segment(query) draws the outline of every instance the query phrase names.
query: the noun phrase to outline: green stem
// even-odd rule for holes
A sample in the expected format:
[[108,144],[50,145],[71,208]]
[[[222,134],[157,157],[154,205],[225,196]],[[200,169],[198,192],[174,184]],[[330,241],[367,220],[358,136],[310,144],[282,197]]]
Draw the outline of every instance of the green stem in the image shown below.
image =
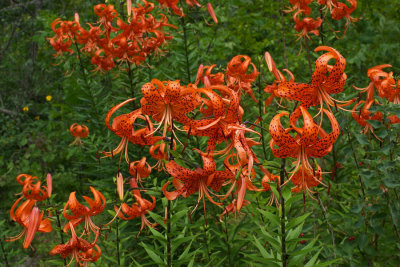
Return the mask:
[[[57,208],[55,210],[56,220],[57,218],[57,224],[59,231],[60,238],[61,244],[64,244],[63,229],[62,231],[61,224],[59,214]],[[64,261],[64,265],[67,265],[67,262],[65,258],[63,259]]]
[[[135,98],[135,94],[134,90],[133,81],[132,67],[130,62],[128,61],[127,60],[128,68],[129,85],[130,86],[131,96],[133,98]],[[135,110],[136,108],[136,100],[134,100],[132,101],[133,107]]]
[[[74,40],[74,44],[76,48],[78,56],[80,68],[80,70],[84,79],[85,85],[87,90],[89,94],[89,96],[97,122],[99,122],[101,121],[99,115],[100,114],[97,109],[97,105],[94,100],[94,96],[92,92],[88,82],[87,75],[86,75],[82,59],[80,50],[76,42]],[[86,93],[86,92],[84,89],[83,91]]]
[[191,77],[189,61],[188,48],[188,44],[187,31],[185,23],[185,18],[183,15],[181,18],[181,24],[183,29],[184,37],[184,43],[185,53],[186,65],[187,79],[187,83],[190,83],[191,81]]
[[284,0],[281,0],[281,11],[280,13],[281,17],[282,35],[283,52],[284,58],[285,68],[288,69],[289,69],[288,66],[287,56],[286,49],[285,30],[284,15],[285,14],[284,9]]
[[171,215],[170,217],[171,202],[172,201],[168,200],[167,207],[167,265],[168,267],[172,267],[172,255],[171,250],[172,252],[171,245]]
[[288,256],[286,250],[286,243],[285,214],[285,201],[282,192],[282,187],[284,183],[285,175],[285,159],[282,159],[281,162],[280,179],[280,183],[278,188],[279,196],[279,200],[281,211],[281,251],[282,265],[283,267],[287,267],[287,262]]
[[304,38],[305,44],[307,55],[308,65],[309,69],[310,77],[312,76],[312,69],[311,58],[310,51],[309,47],[308,38]]
[[119,245],[120,241],[119,232],[119,218],[116,218],[116,241],[117,257],[117,266],[120,266],[120,254]]
[[[263,150],[264,158],[265,160],[267,157],[267,156],[265,144],[264,138],[263,123],[262,117],[263,113],[262,108],[262,103],[261,98],[262,100],[261,80],[261,74],[258,76],[257,83],[259,95],[259,100],[258,104],[259,112],[259,116],[261,120],[260,122],[261,130],[261,137]],[[259,62],[259,70],[261,70],[261,59]]]

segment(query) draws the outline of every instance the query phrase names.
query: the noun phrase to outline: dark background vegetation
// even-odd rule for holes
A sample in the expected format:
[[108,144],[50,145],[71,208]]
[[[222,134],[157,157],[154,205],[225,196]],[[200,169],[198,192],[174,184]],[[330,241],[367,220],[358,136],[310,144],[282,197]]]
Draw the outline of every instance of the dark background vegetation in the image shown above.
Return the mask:
[[[120,139],[105,128],[104,118],[109,108],[131,96],[126,72],[115,70],[104,73],[93,73],[89,58],[82,58],[90,79],[88,87],[84,84],[76,55],[54,58],[54,52],[46,38],[53,36],[50,25],[54,19],[72,20],[75,12],[79,12],[81,23],[95,21],[93,6],[102,1],[54,0],[15,1],[0,2],[0,229],[1,237],[17,235],[22,228],[9,219],[9,210],[21,189],[14,178],[21,173],[27,173],[43,178],[49,171],[53,176],[54,195],[49,204],[60,211],[68,198],[69,192],[77,191],[77,195],[89,195],[89,185],[93,185],[107,197],[107,209],[112,210],[116,199],[114,178],[118,169],[118,159],[102,159],[100,165],[95,153],[116,147]],[[330,184],[330,190],[321,186],[317,189],[323,204],[308,198],[304,205],[301,194],[292,196],[287,208],[287,220],[294,223],[289,228],[289,263],[295,266],[329,263],[340,266],[398,266],[400,245],[397,231],[400,208],[397,191],[400,185],[399,127],[386,128],[382,123],[374,124],[376,133],[384,142],[360,134],[361,128],[349,115],[338,111],[336,115],[344,131],[335,145],[335,159],[343,168],[337,168],[334,180],[328,172],[324,177]],[[178,26],[178,30],[168,29],[175,38],[169,42],[165,55],[149,59],[145,64],[134,69],[134,86],[136,95],[140,96],[140,86],[154,78],[161,80],[181,80],[182,85],[194,81],[198,66],[215,64],[222,70],[232,57],[240,54],[250,56],[261,73],[259,84],[253,87],[256,96],[263,101],[268,95],[258,90],[274,80],[262,57],[267,50],[272,55],[279,69],[285,68],[282,42],[281,1],[241,0],[211,1],[220,23],[209,27],[203,20],[211,21],[205,7],[187,9],[185,4],[188,50],[186,54],[181,20],[172,14],[168,14],[171,23]],[[230,217],[220,224],[218,217],[222,209],[207,203],[209,225],[205,226],[202,209],[196,211],[192,224],[186,215],[194,206],[196,197],[172,201],[172,216],[173,266],[243,266],[247,265],[274,266],[279,263],[279,231],[273,220],[280,212],[275,208],[265,206],[271,193],[251,192],[245,197],[253,203],[243,209],[244,216]],[[369,82],[365,72],[374,65],[391,64],[395,79],[400,79],[400,18],[398,13],[400,2],[387,0],[371,1],[359,1],[353,16],[362,18],[354,25],[350,25],[345,38],[337,39],[332,30],[343,31],[345,21],[332,21],[327,15],[323,33],[325,44],[337,49],[347,60],[346,71],[348,78],[342,99],[350,99],[359,95],[351,86],[366,87]],[[163,198],[160,188],[168,178],[167,174],[154,171],[145,183],[158,202],[149,219],[161,223],[157,230],[147,230],[137,237],[140,219],[119,223],[120,237],[121,265],[165,265],[166,238],[162,218],[167,201]],[[49,256],[48,251],[59,242],[59,234],[55,231],[49,234],[38,234],[33,243],[36,251],[22,249],[21,241],[7,243],[2,240],[1,263],[6,256],[10,265],[41,266],[63,265],[61,258]],[[299,82],[310,82],[310,75],[305,47],[297,39],[291,14],[285,14],[284,19],[288,66]],[[105,238],[98,242],[104,254],[95,265],[102,266],[116,264],[115,225]],[[73,140],[68,130],[72,123],[86,124],[91,130],[82,147],[68,146]],[[244,96],[245,120],[253,121],[259,116],[258,107],[248,96]],[[130,156],[134,161],[148,155],[146,148],[130,145]],[[263,124],[266,128],[279,107],[274,103],[263,116]],[[319,162],[326,172],[333,169],[333,152]],[[322,43],[319,37],[312,36],[310,44],[312,63],[320,54],[311,51]],[[185,157],[202,164],[197,155],[188,148]],[[266,161],[279,167],[279,163],[268,149]],[[97,220],[105,222],[113,216],[105,211]],[[378,108],[389,112],[397,112],[390,106],[385,104]],[[118,1],[107,1],[123,12]],[[199,148],[205,150],[206,139],[201,139]],[[189,147],[196,147],[196,142],[190,138]],[[259,186],[262,176],[258,174],[255,184]],[[263,159],[261,146],[255,152]],[[125,177],[129,175],[125,166],[122,170]],[[264,139],[267,145],[270,138],[267,133]],[[285,193],[289,200],[290,192],[288,187]],[[45,101],[48,95],[52,96],[52,101]],[[318,10],[314,10],[314,16],[319,16]],[[360,186],[360,179],[363,184],[364,193]],[[186,55],[190,60],[186,66]]]

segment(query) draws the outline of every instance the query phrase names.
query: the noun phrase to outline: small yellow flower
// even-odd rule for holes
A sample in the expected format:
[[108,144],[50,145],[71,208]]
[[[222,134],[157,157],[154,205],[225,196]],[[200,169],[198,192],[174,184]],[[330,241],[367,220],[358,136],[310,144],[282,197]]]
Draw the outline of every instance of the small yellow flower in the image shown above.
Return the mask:
[[24,108],[22,109],[24,112],[28,112],[29,111],[29,107],[28,106],[24,106],[26,107],[22,107]]
[[52,96],[51,95],[47,95],[46,97],[46,101],[50,102],[52,100]]
[[40,118],[40,116],[35,116],[35,120],[39,120]]

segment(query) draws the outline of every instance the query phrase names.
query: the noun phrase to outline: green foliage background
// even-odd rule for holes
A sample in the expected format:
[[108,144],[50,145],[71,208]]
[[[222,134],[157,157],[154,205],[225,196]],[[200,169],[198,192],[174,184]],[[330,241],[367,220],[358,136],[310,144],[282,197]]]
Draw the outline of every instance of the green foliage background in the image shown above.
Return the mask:
[[[49,24],[56,18],[72,20],[75,12],[80,13],[81,23],[96,20],[92,7],[100,1],[65,1],[36,0],[30,1],[13,1],[0,3],[0,145],[0,237],[17,235],[21,228],[9,219],[9,209],[21,190],[14,178],[21,173],[28,173],[43,178],[49,171],[53,176],[54,195],[49,204],[61,212],[70,192],[77,191],[77,195],[89,195],[89,185],[93,185],[106,196],[108,210],[113,210],[116,198],[114,178],[118,169],[118,159],[101,159],[101,165],[95,155],[116,147],[120,140],[104,126],[104,118],[109,108],[133,95],[140,97],[140,86],[154,78],[161,80],[181,80],[182,85],[194,81],[198,66],[215,64],[222,70],[232,57],[240,54],[250,56],[261,72],[260,81],[252,88],[259,99],[265,100],[268,95],[261,91],[274,80],[263,59],[264,52],[269,51],[280,70],[285,68],[282,42],[281,1],[241,0],[211,1],[220,23],[209,27],[204,20],[211,21],[205,6],[200,8],[183,9],[187,15],[184,19],[168,14],[171,23],[178,26],[178,30],[169,30],[174,37],[166,48],[168,52],[163,56],[149,59],[147,63],[153,68],[135,67],[133,77],[134,93],[130,88],[127,73],[115,71],[95,74],[89,58],[83,58],[86,73],[89,77],[87,85],[82,77],[76,55],[59,58],[51,57],[54,52],[46,39],[53,35]],[[349,115],[338,111],[336,115],[344,132],[335,144],[335,158],[331,152],[319,163],[327,171],[333,170],[334,160],[344,167],[337,168],[334,181],[327,173],[324,181],[329,181],[330,190],[321,186],[317,190],[323,204],[308,198],[304,205],[301,194],[291,196],[289,186],[285,189],[289,266],[398,266],[400,245],[398,232],[400,208],[397,192],[400,186],[399,125],[388,128],[381,123],[374,123],[375,132],[384,142],[360,134],[361,128]],[[171,233],[173,266],[280,266],[280,210],[266,205],[271,193],[251,192],[245,196],[252,204],[243,208],[243,214],[226,218],[223,223],[219,222],[220,208],[207,203],[208,221],[206,226],[202,210],[198,210],[190,222],[187,213],[195,206],[195,198],[177,199],[171,203],[172,225]],[[400,18],[398,14],[400,2],[386,0],[372,1],[360,0],[353,16],[362,18],[354,25],[350,25],[345,37],[338,40],[332,30],[343,30],[345,21],[333,21],[327,16],[323,30],[324,43],[338,50],[347,60],[346,73],[348,77],[345,91],[339,98],[350,99],[359,95],[351,86],[366,87],[369,82],[365,72],[371,67],[382,64],[391,64],[395,79],[400,79]],[[167,236],[163,216],[167,202],[159,190],[169,177],[164,173],[153,172],[145,182],[146,188],[154,188],[148,192],[157,198],[157,205],[148,218],[159,223],[157,229],[150,229],[137,236],[140,225],[140,219],[119,223],[121,265],[166,266]],[[48,251],[59,242],[59,234],[54,231],[49,235],[39,234],[32,243],[36,251],[22,249],[21,242],[2,242],[1,258],[6,257],[11,265],[44,266],[63,265],[61,258],[49,256]],[[297,38],[291,15],[287,14],[284,19],[288,67],[294,74],[297,82],[310,82],[310,75],[305,47]],[[99,243],[103,253],[96,266],[116,265],[116,224]],[[68,130],[72,123],[87,124],[91,133],[84,141],[85,147],[68,146],[73,140]],[[242,104],[245,109],[245,120],[254,121],[259,115],[258,106],[246,95]],[[147,149],[130,145],[130,158],[137,161],[148,154]],[[374,108],[387,115],[400,113],[399,108],[380,100],[383,105]],[[279,107],[274,103],[262,117],[266,128]],[[320,38],[313,36],[310,45],[312,63],[320,54],[311,51],[322,43]],[[201,166],[201,159],[188,148],[184,156]],[[279,163],[268,149],[265,163],[279,168]],[[103,223],[111,218],[113,214],[104,212],[97,220]],[[119,12],[124,11],[118,0],[110,1]],[[196,139],[188,139],[189,147],[197,147]],[[205,150],[206,140],[201,139],[199,148]],[[188,39],[184,38],[182,21],[186,28]],[[124,178],[129,176],[127,168],[123,167]],[[261,175],[257,175],[256,185],[260,186]],[[262,146],[255,151],[262,158]],[[266,145],[271,138],[264,132]],[[46,101],[46,95],[52,95],[52,101]],[[27,105],[28,113],[22,110]],[[336,243],[333,247],[332,234]],[[320,14],[315,10],[314,17]]]

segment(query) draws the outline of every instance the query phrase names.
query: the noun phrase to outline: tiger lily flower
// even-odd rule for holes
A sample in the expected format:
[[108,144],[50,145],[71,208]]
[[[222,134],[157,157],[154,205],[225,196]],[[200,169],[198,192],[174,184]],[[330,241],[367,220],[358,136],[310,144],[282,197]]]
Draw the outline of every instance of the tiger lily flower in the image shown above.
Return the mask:
[[346,19],[345,29],[342,37],[339,38],[341,38],[346,34],[349,24],[350,23],[356,22],[361,18],[354,18],[350,16],[355,10],[357,7],[357,0],[348,0],[346,1],[350,3],[350,7],[348,7],[345,3],[339,2],[337,2],[335,6],[332,8],[331,15],[332,19],[337,20],[344,18]]
[[[371,124],[366,121],[371,120],[383,121],[382,120],[384,115],[380,112],[376,112],[373,116],[369,110],[369,109],[375,102],[374,98],[368,102],[364,101],[359,101],[353,108],[352,116],[360,126],[364,127],[364,129],[360,132],[364,134],[371,133],[379,140],[382,140],[376,136],[373,130],[373,128]],[[359,111],[357,111],[357,108],[362,104],[364,104],[363,108]]]
[[256,175],[254,168],[250,170],[247,166],[241,166],[240,163],[235,163],[230,160],[237,157],[235,153],[228,155],[224,160],[224,165],[231,174],[230,179],[223,185],[227,184],[232,183],[231,187],[225,197],[229,195],[235,186],[236,190],[232,194],[237,194],[236,209],[238,212],[242,207],[245,200],[245,195],[247,190],[254,191],[265,191],[262,189],[260,189],[253,185],[252,180]]
[[77,144],[83,145],[81,139],[87,137],[89,133],[89,130],[87,126],[85,125],[79,125],[76,123],[75,123],[71,125],[69,130],[72,136],[76,138],[75,139],[70,145],[79,145]]
[[[126,161],[129,165],[130,162],[128,154],[128,146],[129,142],[136,144],[143,145],[152,145],[163,137],[153,137],[152,132],[154,132],[152,124],[147,116],[142,115],[141,109],[138,109],[128,114],[123,114],[118,116],[114,118],[110,126],[110,120],[113,114],[119,109],[123,106],[130,102],[136,99],[129,99],[110,109],[106,116],[105,121],[106,126],[118,136],[122,138],[122,139],[118,147],[111,152],[107,152],[103,151],[104,157],[111,157],[120,153],[124,151]],[[135,123],[137,119],[143,119],[146,123],[147,127],[141,128],[135,131]]]
[[[85,222],[84,232],[89,233],[89,229],[94,233],[99,233],[100,228],[93,223],[91,217],[96,215],[102,212],[105,207],[106,201],[103,195],[97,190],[90,186],[90,189],[94,197],[93,200],[87,196],[83,196],[83,197],[89,205],[89,207],[83,205],[78,202],[76,198],[76,192],[70,193],[69,199],[64,207],[63,212],[64,217],[71,222],[74,227],[78,225],[83,222]],[[64,232],[68,231],[71,224],[66,224],[64,228]],[[67,212],[69,210],[72,215]]]
[[89,266],[88,263],[97,261],[101,254],[101,250],[97,244],[98,237],[100,233],[98,231],[96,234],[95,240],[91,243],[77,236],[75,231],[74,226],[70,221],[68,224],[68,228],[71,229],[71,237],[69,241],[65,244],[61,244],[57,245],[50,251],[50,255],[55,256],[53,255],[59,254],[64,259],[71,255],[71,260],[67,266],[69,266],[75,258],[75,262],[81,266]]
[[[345,101],[341,101],[333,98],[329,95],[339,93],[343,91],[347,76],[344,72],[346,62],[343,56],[339,52],[332,48],[327,46],[319,46],[313,51],[328,51],[328,52],[319,57],[315,63],[315,69],[312,77],[311,84],[299,83],[295,83],[293,79],[289,81],[281,81],[275,86],[273,91],[274,95],[280,97],[298,101],[301,101],[301,105],[305,108],[312,106],[320,106],[319,112],[322,116],[323,104],[325,103],[330,110],[332,106],[347,111],[344,107],[354,102],[356,100]],[[275,65],[270,57],[270,60],[269,66],[276,78],[282,76],[278,70],[274,69]],[[298,107],[292,114],[290,119],[292,122],[297,120],[297,119],[302,113]],[[337,60],[334,66],[327,64],[331,59]]]
[[313,191],[310,190],[311,187],[315,187],[319,185],[320,184],[322,179],[321,175],[322,173],[321,169],[319,165],[317,165],[316,169],[307,169],[302,166],[300,166],[296,173],[295,173],[291,179],[292,183],[296,186],[291,189],[292,192],[297,193],[301,191],[306,191],[310,196],[310,197],[314,199],[312,195]]
[[226,148],[222,150],[218,151],[214,151],[213,155],[220,155],[224,156],[228,155],[231,151],[235,151],[234,153],[236,156],[237,163],[241,166],[248,165],[247,168],[249,170],[249,174],[251,173],[254,163],[255,162],[259,162],[256,156],[252,150],[250,146],[259,145],[262,143],[257,142],[251,138],[246,138],[245,135],[246,132],[251,132],[260,135],[259,133],[247,127],[243,124],[239,125],[232,125],[234,124],[226,126],[231,132],[227,137],[226,135],[226,140],[228,144]]
[[148,177],[150,174],[152,169],[148,163],[146,161],[146,157],[144,157],[139,161],[131,162],[129,165],[129,172],[135,179],[141,183],[141,179],[144,178]]
[[[207,146],[207,152],[213,152],[217,143],[220,143],[226,139],[226,136],[229,136],[233,129],[228,127],[229,125],[236,124],[242,120],[243,110],[239,104],[239,94],[235,92],[223,85],[214,85],[212,86],[198,89],[198,91],[206,95],[210,99],[202,98],[203,102],[207,106],[207,110],[203,107],[200,108],[200,112],[204,113],[207,117],[202,118],[190,121],[190,124],[184,127],[191,135],[204,136],[208,136],[209,138]],[[224,98],[212,90],[216,89],[230,98]]]
[[190,120],[186,115],[186,113],[190,112],[196,108],[200,103],[198,99],[198,95],[194,88],[180,86],[180,80],[164,82],[154,79],[150,82],[142,86],[141,90],[143,94],[143,98],[141,99],[142,113],[146,115],[152,116],[153,119],[158,122],[158,127],[153,131],[155,132],[163,126],[163,137],[166,137],[167,130],[170,130],[176,138],[174,131],[176,127],[173,123],[173,120],[183,124],[189,124]]
[[[169,160],[168,153],[168,148],[169,144],[164,143],[166,142],[160,142],[162,143],[157,143],[151,146],[149,150],[149,154],[150,154],[152,158],[157,160],[157,163],[150,168],[155,168],[159,171],[165,170],[165,161]],[[172,149],[175,150],[176,148],[176,143],[174,139],[173,141],[173,145]]]
[[290,3],[293,7],[291,9],[284,11],[287,12],[300,11],[304,13],[305,15],[309,15],[311,13],[311,9],[309,6],[309,4],[314,0],[289,0]]
[[[242,88],[255,102],[259,102],[254,96],[253,92],[251,88],[251,82],[255,81],[259,74],[255,65],[251,62],[251,58],[247,56],[243,55],[234,56],[230,61],[227,66],[227,71],[226,71],[228,83],[228,87],[237,92],[238,90],[240,93]],[[250,70],[250,67],[254,70],[250,73],[246,73]]]
[[210,66],[205,66],[201,65],[199,66],[196,78],[196,82],[195,85],[197,86],[200,81],[206,86],[204,87],[208,87],[212,85],[223,85],[224,83],[225,77],[224,73],[220,72],[213,74],[211,73],[216,64],[214,64]]
[[297,17],[300,12],[303,12],[300,10],[295,13],[293,17],[295,24],[294,28],[298,33],[299,31],[298,38],[299,39],[303,37],[307,37],[309,40],[310,38],[308,34],[309,32],[318,36],[319,32],[318,28],[322,25],[322,20],[323,19],[319,18],[315,20],[313,18],[309,17],[305,17],[304,19],[300,20]]
[[38,177],[29,175],[30,174],[19,174],[16,179],[19,184],[23,185],[23,189],[22,192],[25,198],[38,201],[42,201],[48,198],[50,198],[52,191],[52,178],[51,174],[47,174],[47,187],[45,186],[41,186],[41,183]]
[[[313,120],[311,116],[304,107],[300,106],[300,110],[303,116],[304,126],[300,128],[295,126],[297,121],[291,122],[291,128],[284,129],[280,121],[281,117],[290,115],[286,112],[282,112],[276,115],[272,120],[269,127],[270,134],[272,138],[270,142],[270,147],[275,157],[282,158],[290,157],[298,159],[297,160],[291,179],[301,165],[304,170],[314,170],[308,161],[309,157],[321,158],[330,152],[333,144],[339,136],[339,125],[332,113],[323,108],[323,111],[327,116],[331,124],[332,132],[328,134],[318,125]],[[293,130],[298,134],[294,137],[289,133]],[[276,144],[279,148],[275,148]]]
[[[152,211],[156,205],[156,201],[155,197],[151,196],[152,202],[149,201],[141,197],[140,191],[137,189],[133,189],[132,192],[134,198],[135,198],[136,202],[130,206],[126,203],[122,203],[120,210],[117,206],[113,206],[118,217],[124,220],[131,220],[138,217],[141,217],[141,222],[142,222],[139,234],[143,229],[146,226],[154,228],[157,224],[150,223],[147,219],[145,215],[148,214],[148,211]],[[130,182],[131,188],[138,188],[138,186],[135,178],[131,178]],[[126,218],[124,214],[128,215]]]
[[175,161],[171,161],[165,165],[169,174],[174,178],[172,183],[178,189],[171,192],[166,191],[170,182],[165,183],[162,189],[163,193],[168,200],[173,200],[181,195],[185,198],[197,192],[199,192],[197,203],[195,208],[192,213],[197,207],[202,199],[205,211],[205,196],[212,203],[219,206],[223,203],[216,202],[213,197],[220,197],[212,192],[210,188],[217,192],[219,192],[222,186],[227,179],[233,179],[234,177],[232,173],[228,170],[222,171],[216,171],[216,164],[212,156],[199,150],[195,149],[201,155],[203,162],[203,168],[198,168],[195,170],[188,169],[178,165]]
[[37,201],[35,200],[29,199],[25,201],[16,209],[16,208],[23,197],[20,197],[13,205],[11,209],[10,214],[11,219],[19,224],[25,228],[21,233],[16,236],[4,239],[7,241],[15,241],[21,238],[25,235],[23,246],[24,249],[27,249],[30,245],[37,231],[38,232],[43,232],[47,233],[52,231],[50,220],[47,218],[43,220],[43,216],[44,212],[40,212],[38,208],[35,205]]
[[[394,82],[393,78],[390,77],[391,75],[381,69],[391,67],[393,66],[388,64],[382,64],[384,65],[379,65],[368,69],[367,74],[368,77],[371,81],[367,87],[363,88],[361,88],[354,86],[353,87],[357,90],[361,91],[362,93],[366,92],[367,95],[366,102],[369,102],[374,98],[375,88],[379,91],[378,92],[382,90],[382,87],[386,87],[387,86],[391,87]],[[385,82],[385,81],[389,81],[390,82]]]

